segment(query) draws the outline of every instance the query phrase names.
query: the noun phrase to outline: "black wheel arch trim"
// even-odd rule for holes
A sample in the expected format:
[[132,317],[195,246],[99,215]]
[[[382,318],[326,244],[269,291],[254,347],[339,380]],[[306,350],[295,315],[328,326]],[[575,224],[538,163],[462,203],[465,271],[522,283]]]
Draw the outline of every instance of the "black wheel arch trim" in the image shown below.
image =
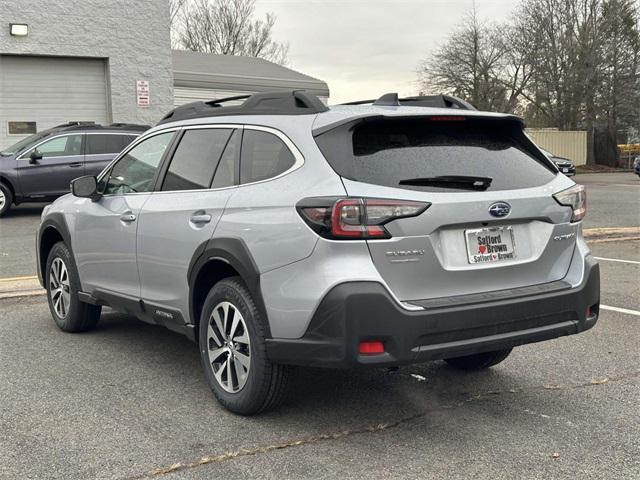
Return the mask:
[[194,253],[190,262],[187,275],[189,287],[189,318],[192,325],[200,321],[194,315],[195,308],[194,301],[194,286],[200,272],[207,263],[213,260],[219,260],[225,262],[237,271],[252,295],[261,316],[264,320],[267,336],[271,337],[270,328],[266,309],[260,287],[260,272],[246,244],[242,239],[234,237],[212,238],[200,244]]
[[4,184],[8,188],[12,194],[14,203],[22,199],[21,191],[18,190],[17,185],[17,177],[15,180],[5,175],[0,174],[0,183]]
[[41,258],[42,253],[41,248],[44,233],[49,229],[52,228],[57,231],[62,238],[73,257],[73,248],[71,240],[71,236],[63,214],[60,212],[54,212],[47,215],[46,219],[41,224],[38,230],[36,246],[36,255],[38,279],[41,285],[45,288],[44,281],[44,268],[47,258]]

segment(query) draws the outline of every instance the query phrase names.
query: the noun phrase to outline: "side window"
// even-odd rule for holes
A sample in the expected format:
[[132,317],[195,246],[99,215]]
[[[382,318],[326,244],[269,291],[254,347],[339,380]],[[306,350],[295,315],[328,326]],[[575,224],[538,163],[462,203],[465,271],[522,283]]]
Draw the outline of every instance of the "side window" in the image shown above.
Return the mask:
[[163,191],[174,190],[188,190],[209,188],[217,165],[232,132],[232,129],[195,129],[185,131],[174,154],[162,186]]
[[111,154],[118,153],[124,149],[132,140],[131,136],[115,134],[87,134],[85,154],[89,155],[104,154]]
[[[82,134],[72,135],[58,137],[43,143],[37,147],[38,152],[40,153],[45,157],[55,157],[77,155],[81,155],[82,139]],[[29,157],[33,150],[32,150],[23,156]]]
[[157,169],[164,153],[175,132],[168,132],[153,136],[143,141],[134,147],[115,164],[111,170],[104,192],[106,194],[123,194],[135,192],[149,192],[153,187],[153,180]]
[[235,172],[236,158],[238,158],[242,136],[242,130],[239,129],[234,131],[230,139],[229,140],[215,172],[214,178],[212,184],[212,188],[221,188],[231,186],[235,184]]
[[122,136],[123,145],[121,151],[135,140],[137,139],[139,135],[133,135],[129,134],[131,135],[126,135]]
[[293,155],[289,149],[280,138],[270,133],[257,130],[245,129],[243,134],[241,158],[240,177],[240,181],[242,184],[254,182],[274,177],[284,172],[293,166],[295,162]]

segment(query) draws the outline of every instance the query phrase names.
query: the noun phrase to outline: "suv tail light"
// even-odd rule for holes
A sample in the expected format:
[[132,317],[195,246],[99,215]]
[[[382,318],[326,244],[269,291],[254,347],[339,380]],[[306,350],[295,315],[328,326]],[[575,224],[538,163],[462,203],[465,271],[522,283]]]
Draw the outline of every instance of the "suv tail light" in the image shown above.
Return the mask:
[[319,197],[305,199],[297,204],[297,210],[305,222],[317,233],[324,238],[345,240],[352,239],[356,240],[369,239],[387,239],[392,237],[384,226],[387,223],[397,219],[417,216],[424,212],[431,203],[413,201],[361,198],[353,198]]
[[586,191],[583,185],[576,185],[553,195],[553,196],[558,203],[562,205],[571,207],[573,211],[572,215],[571,222],[576,222],[581,220],[585,217],[587,208]]

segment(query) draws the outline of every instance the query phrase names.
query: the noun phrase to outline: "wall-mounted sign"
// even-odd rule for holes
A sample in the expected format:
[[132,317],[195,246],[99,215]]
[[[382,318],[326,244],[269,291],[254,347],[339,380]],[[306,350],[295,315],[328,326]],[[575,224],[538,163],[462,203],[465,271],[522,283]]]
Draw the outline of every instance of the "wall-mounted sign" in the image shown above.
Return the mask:
[[8,135],[22,135],[35,134],[37,130],[35,121],[8,121]]
[[141,107],[145,107],[150,106],[150,98],[149,85],[149,81],[143,80],[137,80],[136,85],[136,89],[137,105]]

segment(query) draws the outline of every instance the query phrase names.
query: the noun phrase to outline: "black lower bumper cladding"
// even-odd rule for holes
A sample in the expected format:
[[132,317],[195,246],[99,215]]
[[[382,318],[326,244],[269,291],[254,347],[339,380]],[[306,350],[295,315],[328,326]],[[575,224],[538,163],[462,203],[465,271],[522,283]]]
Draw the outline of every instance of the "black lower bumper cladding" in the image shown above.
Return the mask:
[[[583,284],[576,287],[564,289],[555,288],[548,292],[524,296],[497,295],[498,300],[442,306],[418,311],[402,309],[381,284],[374,282],[350,282],[337,285],[324,297],[317,309],[304,336],[298,339],[267,339],[267,350],[270,360],[281,363],[325,367],[346,368],[358,365],[394,366],[467,355],[512,347],[578,333],[593,327],[597,321],[600,290],[598,265],[588,256]],[[383,341],[385,350],[382,354],[360,355],[357,348],[362,341]]]

